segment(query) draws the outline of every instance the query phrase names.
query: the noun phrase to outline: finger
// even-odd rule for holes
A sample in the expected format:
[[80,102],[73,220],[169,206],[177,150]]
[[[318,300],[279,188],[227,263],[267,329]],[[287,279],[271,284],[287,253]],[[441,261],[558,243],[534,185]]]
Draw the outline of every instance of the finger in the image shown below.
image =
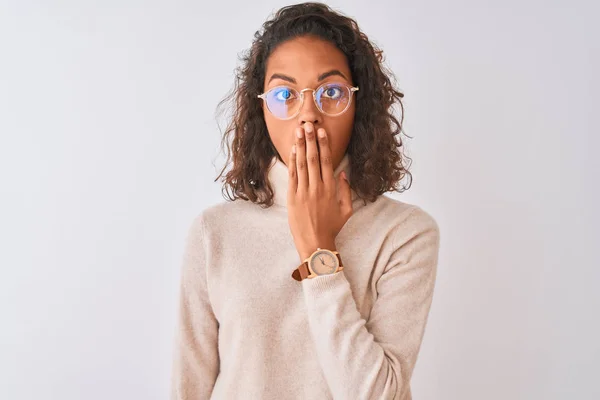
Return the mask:
[[296,160],[297,182],[297,192],[302,191],[306,192],[308,187],[308,175],[306,159],[306,151],[304,130],[303,127],[297,127],[296,130]]
[[291,194],[295,195],[297,188],[298,180],[297,180],[296,157],[296,145],[294,144],[290,152],[288,164],[289,183],[288,185],[288,201],[294,197],[289,195]]
[[319,154],[317,147],[316,135],[313,123],[308,122],[304,124],[306,135],[306,157],[308,166],[309,188],[316,189],[321,183],[320,163]]
[[321,166],[321,172],[322,180],[327,191],[328,190],[333,190],[335,187],[334,173],[332,155],[329,140],[327,133],[324,128],[319,128],[317,132],[318,136],[319,149],[319,153]]

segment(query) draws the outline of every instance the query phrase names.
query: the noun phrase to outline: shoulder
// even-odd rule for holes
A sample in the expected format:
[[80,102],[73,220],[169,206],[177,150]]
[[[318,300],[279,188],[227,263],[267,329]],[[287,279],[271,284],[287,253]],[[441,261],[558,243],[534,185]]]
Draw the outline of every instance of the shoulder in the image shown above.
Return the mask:
[[379,199],[383,213],[388,217],[394,218],[398,224],[409,226],[415,228],[427,228],[439,231],[439,227],[437,221],[430,213],[420,206],[418,205],[405,202],[392,198],[386,195],[381,195]]
[[388,218],[393,219],[395,241],[396,245],[400,245],[405,242],[416,236],[426,236],[435,241],[439,241],[440,232],[440,228],[434,216],[419,205],[403,202],[382,194],[381,199],[384,215]]
[[378,201],[386,202],[384,208],[391,224],[390,231],[392,243],[392,256],[396,262],[389,265],[411,265],[411,268],[426,271],[436,270],[440,246],[440,229],[436,220],[430,213],[418,205],[400,201],[387,197]]
[[201,229],[208,235],[234,231],[237,227],[248,226],[251,221],[257,221],[261,220],[260,216],[261,208],[249,201],[245,201],[240,198],[234,201],[226,200],[208,206],[195,214],[191,225],[196,229]]

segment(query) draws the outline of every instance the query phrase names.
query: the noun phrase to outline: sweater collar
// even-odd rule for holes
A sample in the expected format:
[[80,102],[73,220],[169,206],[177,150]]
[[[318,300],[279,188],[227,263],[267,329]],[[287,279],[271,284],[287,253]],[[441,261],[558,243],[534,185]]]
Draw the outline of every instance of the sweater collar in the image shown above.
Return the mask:
[[[287,208],[287,192],[289,181],[287,165],[281,161],[277,156],[274,156],[271,161],[268,172],[268,179],[274,191],[274,203]],[[350,157],[348,153],[346,153],[334,171],[334,175],[336,179],[342,170],[346,172],[346,176],[350,181]],[[351,188],[352,196],[352,200],[353,204],[358,197],[357,193]]]

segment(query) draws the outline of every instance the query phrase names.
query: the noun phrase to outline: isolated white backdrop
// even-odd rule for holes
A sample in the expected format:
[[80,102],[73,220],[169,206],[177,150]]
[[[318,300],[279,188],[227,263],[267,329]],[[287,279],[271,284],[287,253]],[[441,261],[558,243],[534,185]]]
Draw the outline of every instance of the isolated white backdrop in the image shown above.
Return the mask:
[[[288,3],[280,1],[4,1],[0,1],[0,398],[8,400],[53,399],[68,400],[167,399],[180,264],[185,235],[192,218],[204,208],[222,200],[220,183],[212,182],[222,162],[214,113],[217,103],[231,87],[239,53],[250,45],[253,35],[270,13]],[[413,378],[415,400],[598,399],[599,316],[599,179],[597,110],[599,85],[597,3],[577,1],[512,1],[458,1],[338,1],[329,4],[356,18],[363,29],[383,50],[405,96],[405,131],[414,139],[405,139],[413,161],[414,184],[408,192],[393,197],[422,206],[439,221],[442,240],[437,286],[424,340]]]

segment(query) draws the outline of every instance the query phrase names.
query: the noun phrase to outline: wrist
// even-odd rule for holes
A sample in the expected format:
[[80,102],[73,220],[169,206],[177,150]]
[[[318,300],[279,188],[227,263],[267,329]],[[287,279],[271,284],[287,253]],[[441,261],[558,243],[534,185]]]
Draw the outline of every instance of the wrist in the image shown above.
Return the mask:
[[314,246],[300,252],[300,257],[302,262],[303,261],[305,260],[313,254],[318,248],[333,251],[338,251],[334,242],[329,242],[327,243],[323,243],[317,246]]

